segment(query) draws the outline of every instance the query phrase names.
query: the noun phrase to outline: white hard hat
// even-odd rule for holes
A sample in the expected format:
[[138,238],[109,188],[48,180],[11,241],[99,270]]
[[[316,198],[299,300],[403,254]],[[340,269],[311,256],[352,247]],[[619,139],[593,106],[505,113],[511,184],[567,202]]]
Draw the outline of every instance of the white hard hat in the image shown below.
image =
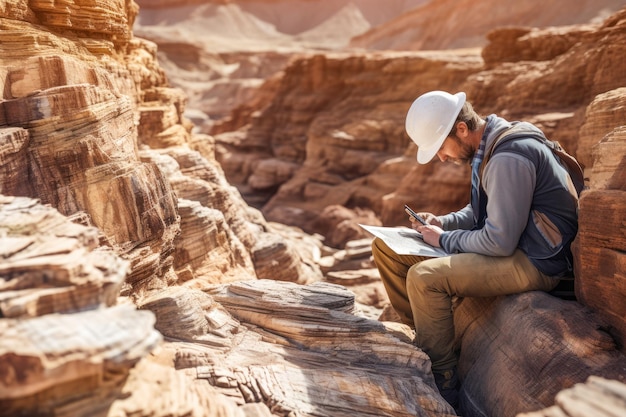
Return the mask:
[[463,91],[453,95],[443,91],[431,91],[420,96],[413,102],[407,114],[405,125],[406,130],[409,136],[415,143],[418,147],[417,160],[420,164],[425,164],[429,162],[439,150],[450,131],[458,115],[466,100],[466,95]]

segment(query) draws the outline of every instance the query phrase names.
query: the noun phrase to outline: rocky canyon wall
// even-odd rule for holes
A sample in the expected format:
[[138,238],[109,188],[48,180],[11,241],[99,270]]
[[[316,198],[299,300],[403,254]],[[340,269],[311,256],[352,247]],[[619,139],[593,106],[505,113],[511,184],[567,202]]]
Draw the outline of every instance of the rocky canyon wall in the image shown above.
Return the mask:
[[[133,37],[131,27],[138,9],[134,3],[104,2],[105,7],[79,9],[78,3],[63,10],[35,2],[21,8],[19,3],[6,2],[2,25],[2,114],[3,136],[11,146],[5,157],[1,191],[5,194],[37,198],[66,215],[84,214],[84,222],[100,228],[103,240],[132,262],[130,284],[145,283],[149,286],[169,285],[179,279],[172,266],[214,264],[206,254],[208,241],[196,253],[182,244],[186,238],[181,226],[192,234],[197,227],[207,228],[207,224],[191,225],[178,209],[178,198],[211,203],[211,208],[222,212],[202,213],[214,223],[211,240],[241,242],[240,247],[224,248],[217,245],[215,258],[223,261],[220,274],[255,276],[250,250],[264,235],[265,219],[246,205],[235,190],[227,184],[219,167],[214,163],[212,138],[190,135],[191,123],[183,117],[186,99],[184,93],[168,86],[165,75],[156,62],[156,45]],[[107,12],[101,27],[92,15]],[[190,207],[188,213],[203,209]]]
[[[320,257],[321,240],[281,228],[280,234],[227,183],[215,159],[212,137],[191,135],[192,124],[183,117],[186,98],[182,91],[171,88],[156,59],[156,45],[134,37],[131,29],[139,7],[131,1],[67,2],[63,7],[44,1],[4,1],[0,3],[0,192],[2,196],[0,315],[2,323],[0,415],[120,415],[118,408],[138,408],[149,415],[152,406],[141,405],[141,396],[116,407],[111,402],[129,397],[121,392],[132,368],[162,343],[164,330],[149,309],[156,304],[150,295],[170,287],[202,288],[210,284],[269,277],[304,283],[322,276],[314,260]],[[176,389],[187,390],[184,375],[176,376],[172,367],[162,371],[162,377],[173,382],[170,399],[177,398]],[[149,391],[159,382],[140,374],[133,381]],[[158,412],[186,414],[192,405],[181,407],[169,401],[169,405]],[[196,393],[198,405],[207,399],[202,389]],[[198,320],[208,320],[202,309],[195,312]],[[219,408],[220,394],[211,402]]]

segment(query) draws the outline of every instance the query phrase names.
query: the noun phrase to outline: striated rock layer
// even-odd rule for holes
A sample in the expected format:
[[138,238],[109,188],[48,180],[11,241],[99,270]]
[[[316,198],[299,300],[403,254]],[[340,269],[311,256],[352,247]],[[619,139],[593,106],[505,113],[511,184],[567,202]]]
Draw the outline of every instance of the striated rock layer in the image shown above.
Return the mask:
[[[2,63],[7,72],[1,80],[5,98],[0,104],[4,127],[20,127],[28,133],[27,168],[28,187],[23,188],[10,177],[2,179],[3,189],[14,189],[17,195],[36,197],[44,203],[52,205],[65,215],[85,212],[89,222],[102,230],[110,244],[124,253],[135,266],[138,247],[151,252],[151,261],[142,268],[132,268],[130,283],[134,284],[155,279],[167,280],[160,262],[166,262],[160,255],[171,250],[173,237],[178,231],[175,195],[155,165],[138,163],[135,116],[135,106],[140,97],[129,70],[123,63],[105,55],[98,62],[98,44],[112,55],[116,44],[106,39],[83,46],[24,22],[3,18],[0,22],[2,26]],[[20,59],[20,52],[29,49],[33,56],[24,63]],[[126,38],[130,37],[130,29],[126,27]],[[116,46],[123,52],[122,44]]]
[[70,222],[55,210],[41,205],[29,198],[0,196],[0,217],[1,255],[3,261],[0,265],[0,317],[13,319],[38,317],[46,314],[77,312],[115,304],[128,270],[128,263],[106,248],[99,249],[99,231],[95,228],[88,228]]
[[[220,267],[209,266],[220,273],[234,275],[239,265],[250,278],[256,275],[250,253],[261,235],[258,231],[266,228],[265,219],[247,208],[237,191],[228,185],[214,161],[213,148],[209,138],[192,138],[190,122],[183,117],[186,99],[182,91],[170,88],[157,62],[155,44],[132,37],[131,25],[138,11],[134,3],[105,3],[102,9],[81,8],[73,4],[63,11],[32,6],[37,18],[20,20],[19,8],[8,8],[0,17],[2,53],[0,85],[4,94],[0,107],[0,133],[7,143],[1,153],[4,176],[0,180],[2,193],[35,197],[55,207],[63,214],[85,213],[84,221],[101,229],[107,243],[132,264],[127,282],[138,289],[164,287],[179,280],[179,273],[186,280],[210,273],[197,262],[190,266],[185,250],[175,248],[186,243],[183,236],[200,232],[213,234],[213,242],[241,240],[244,246],[214,245],[204,249],[204,253],[216,251],[207,257],[231,259]],[[187,223],[182,235],[178,196],[199,200],[205,207],[219,209],[206,219],[211,225]],[[161,149],[181,147],[172,154],[183,167],[176,182],[166,179],[163,158],[144,155],[147,148]],[[98,10],[111,13],[105,26],[88,17]],[[63,36],[47,29],[42,23],[54,28],[71,26],[74,36]],[[227,232],[220,239],[218,225],[226,214]],[[319,276],[319,272],[306,270],[302,281]],[[300,259],[297,251],[288,251],[287,258]]]

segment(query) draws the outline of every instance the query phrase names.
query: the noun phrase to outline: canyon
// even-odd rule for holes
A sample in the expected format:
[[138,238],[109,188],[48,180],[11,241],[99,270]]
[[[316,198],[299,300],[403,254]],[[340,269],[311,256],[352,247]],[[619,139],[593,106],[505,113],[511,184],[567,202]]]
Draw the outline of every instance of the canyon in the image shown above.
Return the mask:
[[[626,199],[626,62],[626,11],[619,2],[578,2],[567,15],[555,9],[530,1],[516,4],[517,19],[462,26],[463,18],[493,10],[494,2],[391,1],[383,14],[375,1],[266,1],[70,0],[63,2],[6,0],[0,3],[0,268],[0,415],[59,416],[444,416],[457,414],[436,391],[428,357],[411,343],[413,331],[397,321],[371,259],[368,236],[357,224],[406,225],[402,204],[439,213],[457,209],[468,199],[468,168],[442,164],[416,165],[415,147],[404,132],[404,114],[413,99],[427,90],[465,91],[478,111],[535,123],[584,164],[587,187],[580,198],[580,229],[575,244],[575,301],[535,292],[491,299],[462,299],[455,308],[455,323],[461,354],[461,416],[618,415],[626,411],[626,270],[624,222]],[[437,37],[447,24],[460,30]],[[201,27],[212,28],[211,37],[199,37]]]

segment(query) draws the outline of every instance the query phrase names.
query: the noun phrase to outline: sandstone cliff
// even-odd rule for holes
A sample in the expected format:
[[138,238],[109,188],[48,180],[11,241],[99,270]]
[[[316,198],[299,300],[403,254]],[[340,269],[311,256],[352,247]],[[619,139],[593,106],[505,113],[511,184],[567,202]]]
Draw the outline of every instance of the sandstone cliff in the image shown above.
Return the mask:
[[[623,66],[621,60],[626,10],[599,24],[570,30],[495,31],[483,53],[318,53],[301,56],[263,86],[253,100],[213,127],[215,135],[199,134],[185,116],[186,93],[171,87],[157,60],[157,46],[132,34],[138,5],[129,1],[63,2],[9,0],[0,3],[0,211],[0,415],[129,416],[194,416],[345,415],[442,416],[455,414],[436,392],[428,358],[410,343],[411,330],[394,322],[375,320],[386,303],[363,237],[354,221],[400,222],[395,206],[429,187],[444,188],[455,201],[463,201],[467,184],[464,170],[415,166],[414,153],[401,129],[404,110],[418,92],[438,87],[467,90],[481,109],[534,120],[575,151],[586,164],[591,189],[581,198],[581,229],[577,258],[577,293],[582,304],[535,293],[489,300],[462,300],[456,313],[459,342],[463,344],[464,415],[508,416],[552,406],[545,414],[569,411],[572,403],[603,410],[582,392],[602,393],[616,414],[626,409],[622,384],[626,370],[623,352],[624,238],[620,215],[624,203]],[[430,208],[448,209],[446,199],[430,200]],[[263,208],[263,212],[247,205],[239,190]]]

